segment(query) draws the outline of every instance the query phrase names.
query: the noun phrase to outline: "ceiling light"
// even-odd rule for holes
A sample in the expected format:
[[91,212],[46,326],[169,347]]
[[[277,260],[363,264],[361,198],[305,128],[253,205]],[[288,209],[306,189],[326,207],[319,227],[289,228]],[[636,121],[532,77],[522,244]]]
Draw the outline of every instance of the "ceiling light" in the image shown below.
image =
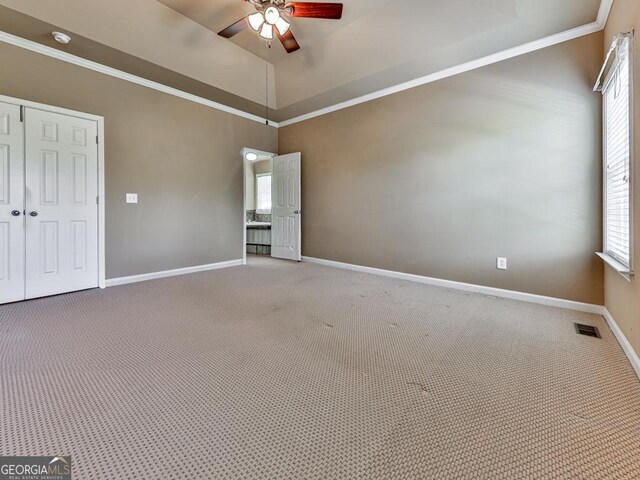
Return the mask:
[[280,17],[277,21],[275,25],[281,36],[286,34],[290,27],[290,23],[285,20],[283,19],[285,18]]
[[278,9],[272,6],[266,9],[264,15],[265,19],[268,24],[272,25],[276,24],[276,23],[280,17],[280,13]]
[[250,25],[253,30],[258,31],[265,21],[263,16],[261,12],[256,12],[248,16],[248,20]]
[[273,26],[267,23],[264,23],[260,31],[259,35],[263,38],[269,40],[273,39]]
[[66,44],[70,43],[71,39],[68,35],[61,32],[54,31],[53,33],[52,31],[52,35],[56,42],[66,45]]
[[250,161],[254,161],[257,160],[258,157],[257,154],[253,153],[254,152],[250,152],[245,155],[246,160]]

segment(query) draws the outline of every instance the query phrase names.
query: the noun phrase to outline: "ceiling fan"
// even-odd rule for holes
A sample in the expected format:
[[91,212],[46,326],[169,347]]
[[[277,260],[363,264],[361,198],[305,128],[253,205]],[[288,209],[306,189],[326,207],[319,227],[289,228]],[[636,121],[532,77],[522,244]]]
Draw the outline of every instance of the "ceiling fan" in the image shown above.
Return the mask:
[[267,40],[273,39],[275,33],[278,37],[288,54],[298,50],[300,46],[291,31],[291,25],[285,18],[298,18],[342,19],[343,3],[299,2],[288,2],[284,0],[242,0],[253,5],[256,11],[224,29],[217,34],[228,39],[249,27],[258,32],[261,37]]

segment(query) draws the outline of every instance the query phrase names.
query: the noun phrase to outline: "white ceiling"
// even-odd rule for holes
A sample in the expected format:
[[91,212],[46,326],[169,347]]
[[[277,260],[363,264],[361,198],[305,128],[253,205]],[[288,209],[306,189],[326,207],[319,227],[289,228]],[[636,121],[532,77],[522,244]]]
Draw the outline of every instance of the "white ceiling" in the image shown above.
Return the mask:
[[265,104],[265,73],[269,75],[271,87],[270,104],[283,117],[288,118],[337,103],[579,26],[595,22],[601,0],[344,0],[344,13],[341,21],[299,18],[292,19],[292,29],[302,49],[288,55],[276,39],[265,62],[264,42],[250,28],[229,41],[215,34],[253,10],[252,6],[240,0],[56,0],[0,0],[0,4],[113,48],[138,57],[257,103]]

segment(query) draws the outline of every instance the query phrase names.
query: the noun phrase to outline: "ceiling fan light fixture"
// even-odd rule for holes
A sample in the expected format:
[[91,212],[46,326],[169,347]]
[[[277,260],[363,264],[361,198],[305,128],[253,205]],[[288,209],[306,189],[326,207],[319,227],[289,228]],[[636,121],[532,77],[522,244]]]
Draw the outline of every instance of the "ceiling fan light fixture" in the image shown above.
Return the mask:
[[259,31],[260,27],[265,23],[264,15],[260,12],[256,12],[248,16],[248,18],[249,24],[254,31]]
[[263,38],[267,40],[272,40],[273,38],[273,26],[270,24],[265,22],[262,26],[259,35]]
[[266,22],[271,25],[275,25],[277,22],[281,17],[279,10],[275,7],[271,6],[272,7],[268,7],[265,11],[264,16]]
[[275,25],[277,29],[281,36],[286,34],[290,27],[290,23],[285,20],[283,19],[285,18],[280,17],[277,21]]

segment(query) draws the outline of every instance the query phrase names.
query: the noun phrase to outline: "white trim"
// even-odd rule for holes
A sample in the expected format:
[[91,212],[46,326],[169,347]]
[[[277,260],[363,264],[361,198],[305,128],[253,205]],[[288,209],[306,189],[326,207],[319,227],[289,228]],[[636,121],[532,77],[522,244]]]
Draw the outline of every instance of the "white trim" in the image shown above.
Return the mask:
[[603,316],[630,362],[640,380],[640,358],[633,348],[624,334],[615,321],[608,309],[604,308],[603,311]]
[[99,288],[105,289],[106,285],[106,250],[105,246],[106,232],[105,212],[106,206],[106,190],[105,183],[106,179],[105,172],[105,145],[104,120],[101,116],[98,122],[98,213],[98,250]]
[[279,127],[284,127],[374,100],[450,77],[477,69],[509,59],[594,33],[602,30],[604,26],[597,22],[585,25],[521,45],[430,74],[422,77],[387,88],[309,113],[284,121],[279,122]]
[[[146,87],[206,106],[234,115],[257,122],[265,124],[266,120],[265,118],[242,111],[168,86],[104,65],[35,42],[4,32],[0,31],[0,42],[12,45],[18,47],[88,69],[126,81]],[[278,127],[278,123],[269,121],[269,126]]]
[[[606,140],[607,136],[607,103],[604,99],[617,70],[617,47],[626,39],[629,43],[628,57],[629,61],[629,97],[628,101],[629,115],[629,177],[633,180],[635,170],[634,165],[635,161],[634,138],[634,63],[633,59],[634,53],[634,28],[626,32],[615,35],[593,91],[600,91],[603,97],[602,126],[602,138]],[[635,260],[634,247],[635,243],[634,212],[634,181],[629,182],[629,233],[630,237],[629,260],[627,265],[610,255],[607,243],[608,234],[607,205],[607,193],[608,189],[606,173],[602,175],[603,209],[602,221],[603,237],[603,253],[595,252],[605,262],[630,283],[634,283],[634,268]],[[616,59],[604,79],[602,79],[610,58],[614,51],[616,51]],[[603,172],[607,171],[607,144],[603,141]]]
[[[328,107],[280,122],[268,121],[268,125],[277,128],[290,125],[380,98],[496,63],[515,57],[600,31],[604,29],[614,0],[601,0],[599,11],[595,22],[537,40],[478,59],[387,88]],[[174,88],[133,75],[53,48],[0,31],[0,41],[82,67],[150,88],[257,122],[265,123],[266,119]]]
[[303,256],[303,262],[313,263],[321,265],[377,275],[458,290],[505,298],[572,310],[601,315],[604,307],[599,305],[585,303],[533,294],[459,282],[381,269]]
[[620,262],[614,258],[607,254],[602,252],[596,252],[596,255],[599,257],[608,265],[629,282],[632,283],[634,282],[634,272],[629,270],[629,268],[624,265]]
[[106,282],[106,286],[110,287],[134,283],[163,278],[183,275],[226,268],[244,265],[242,259],[238,259],[236,260],[232,260],[210,264],[175,269],[163,271],[109,279]]
[[98,122],[104,120],[104,117],[97,115],[84,112],[81,112],[59,107],[49,105],[27,100],[0,94],[0,101],[39,110],[75,117]]
[[6,103],[12,104],[34,109],[75,117],[97,122],[98,146],[97,144],[98,154],[98,220],[98,288],[105,288],[106,283],[105,254],[105,246],[106,240],[105,227],[105,156],[104,117],[96,115],[48,105],[40,103],[3,95],[0,95],[0,101]]
[[613,3],[614,0],[602,0],[600,6],[598,13],[596,22],[604,29],[608,20]]

